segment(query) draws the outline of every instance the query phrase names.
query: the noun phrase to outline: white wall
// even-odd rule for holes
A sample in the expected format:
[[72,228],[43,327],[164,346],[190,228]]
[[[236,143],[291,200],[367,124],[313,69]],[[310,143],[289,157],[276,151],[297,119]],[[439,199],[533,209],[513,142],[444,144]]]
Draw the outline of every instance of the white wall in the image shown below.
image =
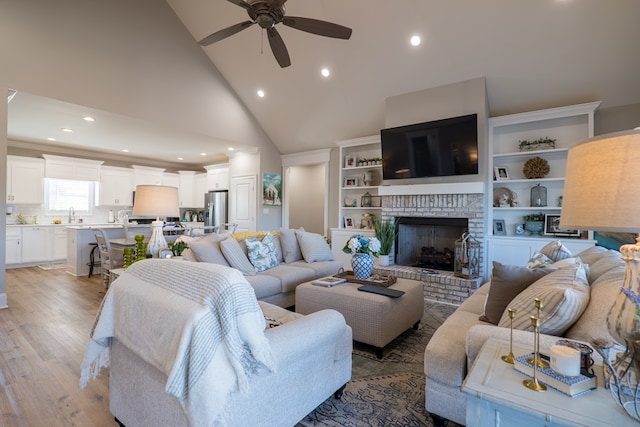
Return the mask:
[[328,233],[324,228],[325,196],[325,164],[319,164],[317,165],[291,166],[285,173],[289,174],[287,182],[289,183],[289,227],[294,228],[304,227],[306,231],[317,233],[323,235]]
[[[0,16],[0,53],[2,60],[0,71],[0,89],[10,88],[156,123],[182,130],[196,132],[237,145],[257,146],[262,154],[280,155],[259,125],[166,3],[159,0],[28,0],[24,1],[3,1]],[[7,105],[2,101],[0,139],[0,188],[6,193],[6,135]],[[0,251],[0,269],[4,271],[5,249],[2,243]],[[5,293],[4,274],[0,282],[0,295]],[[5,228],[0,229],[0,241],[5,242]]]

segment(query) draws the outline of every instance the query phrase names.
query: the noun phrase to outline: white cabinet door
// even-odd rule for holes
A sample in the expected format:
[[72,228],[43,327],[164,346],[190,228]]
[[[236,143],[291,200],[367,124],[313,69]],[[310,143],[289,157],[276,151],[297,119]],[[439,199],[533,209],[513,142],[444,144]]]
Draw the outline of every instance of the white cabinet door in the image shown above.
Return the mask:
[[197,174],[195,180],[194,204],[194,208],[204,209],[204,195],[207,191],[207,174]]
[[6,257],[5,259],[6,265],[19,264],[22,262],[21,255],[21,229],[17,227],[8,227],[6,230]]
[[43,192],[44,180],[44,160],[40,159],[24,158],[12,156],[7,156],[7,202],[18,204],[42,204],[44,200]]
[[100,205],[107,206],[132,206],[133,184],[133,172],[125,168],[121,168],[103,167],[101,171],[100,188]]
[[174,173],[164,173],[162,177],[162,185],[164,186],[168,186],[172,187],[179,188],[180,182],[180,178],[178,174]]
[[52,232],[52,237],[51,244],[49,245],[52,250],[49,257],[49,260],[54,261],[66,260],[67,256],[67,230],[64,228],[53,227],[55,228],[51,228]]
[[183,171],[179,171],[179,203],[180,207],[189,208],[196,207],[195,202],[195,172]]
[[533,253],[536,242],[532,241],[511,239],[507,238],[492,238],[488,240],[487,256],[488,262],[487,269],[487,273],[492,272],[492,261],[496,261],[506,265],[512,265],[525,266]]
[[48,260],[48,256],[50,241],[49,234],[47,228],[34,226],[35,227],[24,227],[22,230],[22,263],[32,263],[46,261]]
[[229,169],[227,165],[220,166],[216,165],[212,166],[206,167],[207,171],[207,190],[224,190],[229,189]]

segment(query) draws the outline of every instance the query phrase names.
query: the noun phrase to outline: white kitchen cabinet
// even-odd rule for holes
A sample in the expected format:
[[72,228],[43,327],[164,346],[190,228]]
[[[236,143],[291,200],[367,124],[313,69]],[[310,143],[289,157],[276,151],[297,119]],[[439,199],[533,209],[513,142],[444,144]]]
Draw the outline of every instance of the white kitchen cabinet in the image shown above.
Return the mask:
[[207,174],[201,173],[197,173],[195,180],[194,208],[204,209],[204,195],[207,191]]
[[18,204],[42,204],[44,200],[43,192],[45,171],[44,160],[35,158],[29,158],[14,156],[7,156],[7,203]]
[[196,188],[196,173],[193,171],[179,171],[179,183],[178,187],[179,191],[179,204],[181,208],[192,208],[196,207],[195,192]]
[[51,240],[51,244],[49,245],[50,251],[48,255],[48,261],[61,261],[67,259],[67,236],[68,234],[66,228],[62,227],[51,227],[50,230]]
[[133,202],[133,170],[126,168],[104,166],[101,168],[100,189],[100,205],[105,206],[132,206]]
[[158,168],[135,165],[132,166],[134,173],[134,186],[143,185],[162,185],[163,179],[163,175],[164,169]]
[[207,171],[207,191],[212,190],[212,191],[219,190],[229,190],[229,168],[227,164],[219,165],[204,166]]
[[22,233],[20,227],[7,227],[6,232],[6,255],[5,262],[7,266],[11,265],[20,264],[22,260],[21,251],[21,239]]
[[180,178],[178,174],[176,173],[168,173],[164,172],[162,178],[162,185],[164,186],[168,186],[172,187],[179,188],[180,182]]
[[43,262],[49,260],[48,257],[50,241],[49,228],[36,226],[22,227],[22,258],[21,262],[25,264]]
[[91,181],[96,182],[100,181],[100,170],[102,161],[65,157],[43,154],[45,161],[45,177],[57,179],[65,179],[83,181]]

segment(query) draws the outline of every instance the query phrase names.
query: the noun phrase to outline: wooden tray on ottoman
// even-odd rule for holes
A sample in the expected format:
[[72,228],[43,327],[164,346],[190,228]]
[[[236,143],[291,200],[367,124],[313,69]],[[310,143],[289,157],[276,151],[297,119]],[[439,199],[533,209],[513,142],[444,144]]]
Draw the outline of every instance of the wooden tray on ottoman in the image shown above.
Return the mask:
[[381,286],[388,287],[395,283],[396,283],[396,278],[391,275],[385,276],[387,275],[374,274],[368,279],[364,280],[356,279],[353,271],[345,271],[335,274],[334,277],[345,278],[348,282]]

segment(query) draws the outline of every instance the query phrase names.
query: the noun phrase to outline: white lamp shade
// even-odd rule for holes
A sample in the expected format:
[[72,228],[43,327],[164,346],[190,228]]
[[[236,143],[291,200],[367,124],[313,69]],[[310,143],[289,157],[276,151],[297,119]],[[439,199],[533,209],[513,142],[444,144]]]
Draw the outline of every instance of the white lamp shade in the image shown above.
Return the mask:
[[605,135],[590,139],[569,149],[561,215],[560,227],[564,229],[575,229],[620,232],[638,232],[640,228],[640,130],[635,130]]
[[133,215],[141,217],[180,217],[179,209],[178,189],[175,187],[151,185],[137,185],[136,190],[133,211]]

